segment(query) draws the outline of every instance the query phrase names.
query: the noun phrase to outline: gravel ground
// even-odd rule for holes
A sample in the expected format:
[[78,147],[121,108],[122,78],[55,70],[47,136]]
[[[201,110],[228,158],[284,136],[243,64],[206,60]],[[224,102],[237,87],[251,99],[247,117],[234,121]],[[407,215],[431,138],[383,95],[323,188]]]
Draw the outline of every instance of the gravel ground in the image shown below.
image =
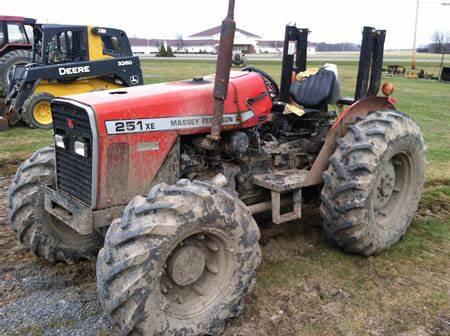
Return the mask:
[[67,265],[63,264],[51,265],[23,250],[16,240],[14,235],[7,222],[7,203],[6,196],[10,178],[0,177],[0,335],[83,335],[114,334],[114,330],[104,314],[97,300],[95,280],[95,262],[85,262],[75,265]]

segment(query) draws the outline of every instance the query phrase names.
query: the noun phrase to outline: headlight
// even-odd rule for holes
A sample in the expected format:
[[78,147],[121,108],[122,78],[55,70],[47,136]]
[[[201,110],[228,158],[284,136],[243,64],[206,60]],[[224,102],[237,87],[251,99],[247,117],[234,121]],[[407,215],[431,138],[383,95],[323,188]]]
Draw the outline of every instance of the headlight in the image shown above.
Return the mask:
[[84,143],[79,141],[75,141],[74,145],[74,149],[75,153],[81,156],[86,157],[87,157],[88,153],[88,148],[87,144]]
[[65,149],[65,145],[64,138],[62,135],[54,135],[54,140],[55,144],[57,147]]

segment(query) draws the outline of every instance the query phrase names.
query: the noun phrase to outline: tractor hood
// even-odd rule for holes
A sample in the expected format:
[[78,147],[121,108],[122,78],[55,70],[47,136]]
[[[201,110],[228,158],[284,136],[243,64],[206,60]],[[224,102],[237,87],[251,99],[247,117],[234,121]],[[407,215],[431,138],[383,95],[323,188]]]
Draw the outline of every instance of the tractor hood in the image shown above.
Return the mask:
[[[161,166],[179,158],[179,143],[178,139],[180,135],[208,134],[211,130],[214,103],[213,94],[214,78],[210,76],[192,80],[81,94],[53,100],[52,105],[56,147],[58,187],[97,209],[102,209],[126,204],[135,194],[146,194],[160,171]],[[222,126],[226,130],[254,127],[267,121],[272,107],[272,102],[263,79],[259,74],[246,72],[236,72],[231,75]],[[170,170],[175,178],[179,177],[176,168]]]
[[[214,79],[213,75],[190,80],[105,91],[99,91],[85,94],[73,95],[66,98],[91,107],[94,112],[99,136],[107,136],[131,133],[168,131],[174,130],[180,133],[201,133],[210,126],[209,118],[202,118],[213,114],[214,104],[213,93]],[[244,72],[231,72],[228,97],[225,103],[224,120],[224,128],[243,127],[253,127],[268,117],[271,109],[272,103],[263,80],[259,74]],[[124,122],[129,124],[140,123],[127,128],[122,128]]]

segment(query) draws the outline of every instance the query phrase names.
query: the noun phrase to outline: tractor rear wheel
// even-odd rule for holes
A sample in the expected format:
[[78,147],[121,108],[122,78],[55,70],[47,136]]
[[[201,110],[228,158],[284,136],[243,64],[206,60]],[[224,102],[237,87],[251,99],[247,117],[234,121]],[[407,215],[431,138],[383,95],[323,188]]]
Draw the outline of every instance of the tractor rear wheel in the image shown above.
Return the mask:
[[256,278],[255,270],[261,259],[259,244],[259,230],[251,214],[242,202],[224,190],[203,182],[193,182],[184,179],[172,186],[162,184],[155,186],[146,198],[137,196],[127,205],[122,218],[114,221],[107,232],[104,248],[100,251],[97,263],[97,284],[100,301],[108,316],[120,325],[124,334],[135,332],[144,335],[216,335],[222,332],[226,319],[239,315],[242,309],[244,296],[253,288]]
[[50,103],[54,98],[54,96],[48,93],[43,92],[31,95],[24,103],[22,109],[22,113],[24,121],[31,127],[33,128],[48,129],[52,128],[52,120],[51,107]]
[[0,57],[0,97],[5,97],[9,91],[11,73],[13,66],[22,64],[26,64],[31,62],[31,50],[18,49],[20,50],[14,50],[7,53]]
[[330,166],[323,176],[324,184],[321,197],[322,203],[320,210],[324,220],[324,227],[331,239],[348,252],[370,255],[377,254],[396,243],[405,233],[417,209],[425,181],[426,149],[420,128],[411,118],[400,112],[392,110],[372,113],[350,126],[344,137],[339,141],[337,149],[330,159]]
[[100,234],[88,235],[81,235],[48,213],[44,207],[44,185],[55,185],[55,163],[54,148],[47,147],[37,151],[20,166],[13,180],[8,193],[8,218],[11,226],[16,233],[18,239],[26,249],[52,263],[60,261],[71,263],[84,259],[95,259],[102,243],[102,238]]

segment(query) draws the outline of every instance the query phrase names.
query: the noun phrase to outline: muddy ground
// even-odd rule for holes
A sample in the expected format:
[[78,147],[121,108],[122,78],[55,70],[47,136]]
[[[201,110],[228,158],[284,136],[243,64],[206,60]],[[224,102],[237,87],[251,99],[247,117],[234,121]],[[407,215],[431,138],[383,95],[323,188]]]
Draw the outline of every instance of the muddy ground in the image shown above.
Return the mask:
[[[264,259],[260,268],[256,290],[248,297],[243,315],[228,324],[226,335],[390,335],[405,336],[450,335],[450,251],[448,241],[434,243],[432,250],[425,241],[420,242],[426,253],[394,252],[385,256],[364,258],[342,254],[325,237],[319,226],[320,218],[316,210],[309,210],[302,222],[262,228],[262,238]],[[7,223],[7,208],[6,195],[11,177],[0,177],[0,335],[114,335],[117,331],[107,320],[96,298],[95,271],[95,262],[84,262],[77,265],[50,265],[21,249]],[[438,205],[439,216],[447,217],[449,208],[445,205]],[[428,207],[420,210],[419,215],[426,219],[428,214],[433,214]],[[421,234],[419,227],[413,230],[412,236]]]

